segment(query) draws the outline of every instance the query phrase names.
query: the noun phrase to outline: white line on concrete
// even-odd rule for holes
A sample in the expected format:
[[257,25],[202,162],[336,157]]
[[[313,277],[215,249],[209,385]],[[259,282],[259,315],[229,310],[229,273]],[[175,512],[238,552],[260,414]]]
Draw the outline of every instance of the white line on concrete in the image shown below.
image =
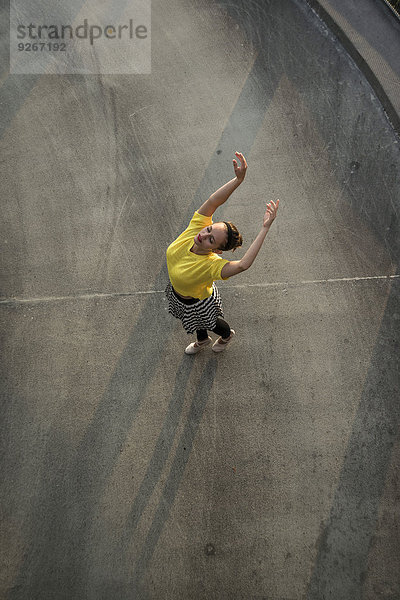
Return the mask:
[[136,111],[129,115],[129,117],[131,117],[135,115],[139,112],[143,110],[152,106],[153,106],[152,104],[150,105],[148,105],[140,108]]
[[333,278],[317,280],[306,280],[295,282],[272,282],[251,284],[237,285],[233,286],[225,285],[224,288],[233,287],[238,287],[236,288],[245,287],[269,287],[284,286],[282,287],[291,286],[291,287],[295,286],[311,284],[318,284],[340,282],[367,281],[365,280],[378,280],[393,279],[400,278],[400,275],[383,275],[379,276],[350,277],[346,278]]
[[[145,291],[120,292],[108,293],[93,293],[59,296],[54,296],[27,298],[7,298],[0,300],[0,305],[39,303],[58,301],[74,300],[101,299],[123,297],[130,297],[142,295],[157,294],[163,294],[165,290],[149,290]],[[334,278],[315,280],[309,280],[297,281],[257,283],[251,284],[224,285],[222,289],[240,289],[254,287],[293,287],[312,284],[321,284],[341,282],[349,282],[379,280],[391,280],[400,278],[399,274],[394,275],[367,276],[361,277]]]

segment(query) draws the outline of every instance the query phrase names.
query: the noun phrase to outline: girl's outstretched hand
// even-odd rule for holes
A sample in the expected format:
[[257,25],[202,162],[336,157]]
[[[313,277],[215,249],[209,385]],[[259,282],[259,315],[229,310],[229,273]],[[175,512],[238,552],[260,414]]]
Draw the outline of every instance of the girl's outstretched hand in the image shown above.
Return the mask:
[[263,221],[263,226],[265,227],[269,227],[272,223],[276,217],[278,209],[279,204],[279,200],[278,198],[275,204],[272,200],[270,203],[267,203],[267,209],[264,216]]
[[245,158],[243,154],[236,152],[235,151],[235,155],[239,158],[241,164],[239,167],[237,162],[234,158],[233,161],[233,165],[235,173],[236,176],[239,182],[242,182],[245,176],[247,168],[247,163]]

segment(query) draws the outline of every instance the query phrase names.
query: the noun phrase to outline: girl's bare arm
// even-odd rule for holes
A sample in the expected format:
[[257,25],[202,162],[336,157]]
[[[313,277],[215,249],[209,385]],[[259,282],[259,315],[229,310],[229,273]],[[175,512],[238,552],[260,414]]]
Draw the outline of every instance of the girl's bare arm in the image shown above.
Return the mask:
[[238,167],[237,161],[233,158],[233,165],[236,177],[225,184],[212,194],[208,199],[198,210],[199,213],[205,216],[212,216],[216,209],[220,206],[225,203],[234,190],[243,182],[247,168],[247,163],[245,158],[242,153],[234,152],[242,164]]
[[240,261],[231,261],[223,266],[221,273],[221,278],[227,278],[238,274],[248,269],[253,263],[276,216],[279,204],[279,198],[275,203],[272,201],[267,204],[267,209],[263,219],[263,227]]

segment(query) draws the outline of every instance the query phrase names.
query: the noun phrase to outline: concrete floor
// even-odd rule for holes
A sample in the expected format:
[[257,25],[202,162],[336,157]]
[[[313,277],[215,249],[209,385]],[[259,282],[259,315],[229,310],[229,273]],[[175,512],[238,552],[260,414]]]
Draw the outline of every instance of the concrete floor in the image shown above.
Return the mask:
[[[213,2],[206,0],[152,0],[152,75],[2,76],[2,298],[0,306],[3,336],[2,383],[2,563],[0,597],[12,600],[203,600],[400,599],[399,489],[399,239],[399,141],[367,80],[303,0]],[[233,258],[241,257],[260,228],[265,201],[280,197],[279,215],[252,269],[219,285],[227,320],[238,332],[234,343],[220,356],[207,350],[192,358],[182,352],[190,337],[167,312],[165,250],[207,196],[233,176],[232,160],[235,149],[245,153],[249,166],[245,182],[216,214],[214,220],[230,219],[238,225],[246,242]]]

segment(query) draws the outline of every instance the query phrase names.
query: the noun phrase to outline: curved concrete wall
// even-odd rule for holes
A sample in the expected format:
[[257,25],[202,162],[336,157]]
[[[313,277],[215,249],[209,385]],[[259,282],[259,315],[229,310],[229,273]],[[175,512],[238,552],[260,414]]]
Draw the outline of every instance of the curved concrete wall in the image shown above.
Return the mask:
[[[400,160],[400,149],[399,138],[388,120],[384,110],[369,82],[333,34],[304,0],[256,1],[234,0],[227,5],[229,13],[245,31],[248,41],[263,58],[259,63],[265,74],[260,74],[272,87],[285,74],[309,109],[312,120],[323,139],[330,162],[330,168],[351,207],[375,230],[390,253],[393,261],[398,263],[400,255],[400,188],[399,184]],[[313,143],[310,131],[293,115],[293,133],[302,138],[304,145]]]

